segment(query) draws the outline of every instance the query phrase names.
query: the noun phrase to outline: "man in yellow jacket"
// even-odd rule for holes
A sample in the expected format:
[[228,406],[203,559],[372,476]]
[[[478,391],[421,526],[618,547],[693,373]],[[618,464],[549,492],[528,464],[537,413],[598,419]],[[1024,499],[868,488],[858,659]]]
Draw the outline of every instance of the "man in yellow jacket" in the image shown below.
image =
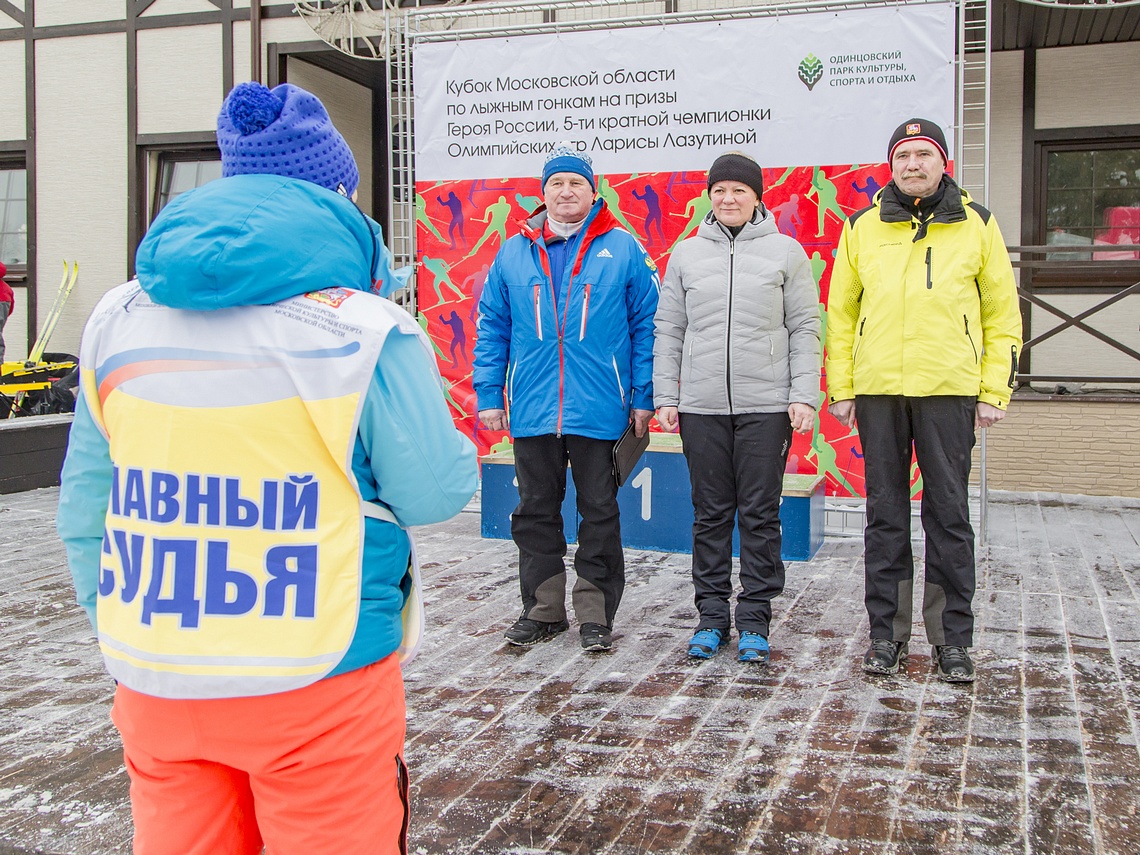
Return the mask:
[[940,678],[949,682],[973,682],[976,673],[971,658],[975,580],[974,534],[969,519],[967,486],[976,427],[989,427],[1003,418],[1014,385],[1022,326],[1012,267],[996,221],[946,174],[948,159],[942,128],[916,117],[899,125],[887,150],[893,179],[877,194],[872,205],[850,216],[839,241],[829,292],[826,372],[830,413],[845,426],[859,428],[866,474],[865,597],[872,641],[862,663],[866,673],[895,674],[907,655],[912,619],[913,566],[910,539],[911,445],[923,475],[922,523],[926,536],[924,623]]

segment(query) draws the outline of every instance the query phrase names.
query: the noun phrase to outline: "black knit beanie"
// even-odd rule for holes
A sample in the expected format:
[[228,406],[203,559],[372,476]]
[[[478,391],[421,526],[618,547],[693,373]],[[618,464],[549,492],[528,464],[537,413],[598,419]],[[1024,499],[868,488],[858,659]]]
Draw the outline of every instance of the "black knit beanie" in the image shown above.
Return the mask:
[[889,144],[887,161],[888,165],[892,162],[895,149],[902,143],[917,139],[921,139],[932,143],[940,152],[946,164],[949,164],[946,141],[942,129],[935,123],[929,120],[918,118],[911,118],[899,125],[892,136]]
[[750,157],[738,152],[734,152],[721,155],[715,160],[708,172],[708,181],[707,186],[710,191],[714,184],[721,181],[737,181],[746,185],[753,189],[759,199],[763,197],[764,187],[762,169],[758,163]]

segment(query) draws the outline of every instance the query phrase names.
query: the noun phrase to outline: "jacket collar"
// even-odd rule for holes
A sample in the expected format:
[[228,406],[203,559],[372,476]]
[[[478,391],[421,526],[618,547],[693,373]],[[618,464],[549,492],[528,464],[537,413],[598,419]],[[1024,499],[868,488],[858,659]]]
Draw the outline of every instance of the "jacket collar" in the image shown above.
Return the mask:
[[[759,217],[755,217],[744,225],[736,236],[735,240],[749,240],[777,232],[773,216],[761,204]],[[705,217],[698,228],[698,236],[717,241],[727,242],[732,239],[731,232],[716,220],[714,214],[710,211]]]
[[876,196],[881,221],[889,223],[912,223],[917,226],[913,242],[921,240],[926,236],[929,225],[933,223],[947,224],[961,222],[966,219],[965,204],[969,202],[969,195],[958,186],[950,176],[943,174],[941,182],[942,197],[924,220],[919,219],[909,201],[909,197],[902,194],[893,179]]
[[[583,242],[587,243],[598,234],[609,231],[619,225],[603,199],[598,198],[594,203],[579,234],[583,236]],[[517,221],[520,233],[533,243],[544,245],[543,230],[548,214],[546,206],[542,205],[529,216]]]

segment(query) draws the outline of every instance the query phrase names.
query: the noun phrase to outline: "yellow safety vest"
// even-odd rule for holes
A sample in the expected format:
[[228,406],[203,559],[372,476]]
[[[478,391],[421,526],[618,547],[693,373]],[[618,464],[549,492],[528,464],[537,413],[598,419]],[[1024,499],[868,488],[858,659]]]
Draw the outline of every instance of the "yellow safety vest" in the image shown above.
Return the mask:
[[84,395],[95,420],[108,439],[114,470],[102,552],[97,605],[99,640],[110,674],[134,690],[161,697],[212,698],[267,694],[299,688],[319,680],[337,665],[353,639],[359,610],[364,514],[377,515],[375,507],[362,501],[352,473],[352,456],[362,402],[385,338],[393,328],[422,336],[416,321],[389,302],[355,290],[327,289],[268,305],[195,312],[153,304],[134,282],[106,294],[88,324],[80,358]]

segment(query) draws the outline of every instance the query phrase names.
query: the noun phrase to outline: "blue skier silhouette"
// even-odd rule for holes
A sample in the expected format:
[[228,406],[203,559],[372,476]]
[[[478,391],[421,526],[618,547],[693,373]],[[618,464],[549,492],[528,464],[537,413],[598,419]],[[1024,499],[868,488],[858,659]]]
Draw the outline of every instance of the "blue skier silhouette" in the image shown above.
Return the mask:
[[451,248],[456,249],[455,235],[457,231],[465,249],[468,245],[464,230],[464,219],[462,202],[452,189],[445,200],[437,193],[437,201],[442,205],[448,208],[451,217],[451,221],[448,227],[448,236]]
[[461,283],[465,292],[471,294],[471,301],[469,315],[472,326],[478,328],[478,308],[483,288],[489,272],[489,264],[483,264],[480,270],[474,272]]
[[769,208],[774,216],[777,228],[780,232],[793,238],[797,238],[798,227],[802,225],[802,220],[799,214],[799,194],[792,194],[787,201]]
[[687,173],[671,173],[665,188],[665,195],[672,201],[676,203],[678,200],[673,194],[673,188],[675,183],[683,185],[692,184],[702,185],[706,184],[703,172],[700,178],[694,179],[688,179],[684,177]]
[[873,203],[874,196],[882,188],[873,176],[867,176],[865,184],[861,186],[857,180],[851,182],[851,187],[858,192],[864,194],[867,198],[868,204]]
[[647,210],[644,227],[648,245],[653,243],[651,226],[655,224],[662,244],[665,243],[662,227],[663,216],[658,195],[651,185],[646,184],[643,193],[639,193],[636,188],[632,189],[632,195],[645,203]]
[[459,365],[456,354],[458,349],[458,355],[463,357],[465,364],[468,360],[465,352],[466,344],[466,334],[463,320],[456,311],[452,310],[449,317],[440,316],[441,322],[452,329],[452,339],[450,345],[450,360],[455,367]]

